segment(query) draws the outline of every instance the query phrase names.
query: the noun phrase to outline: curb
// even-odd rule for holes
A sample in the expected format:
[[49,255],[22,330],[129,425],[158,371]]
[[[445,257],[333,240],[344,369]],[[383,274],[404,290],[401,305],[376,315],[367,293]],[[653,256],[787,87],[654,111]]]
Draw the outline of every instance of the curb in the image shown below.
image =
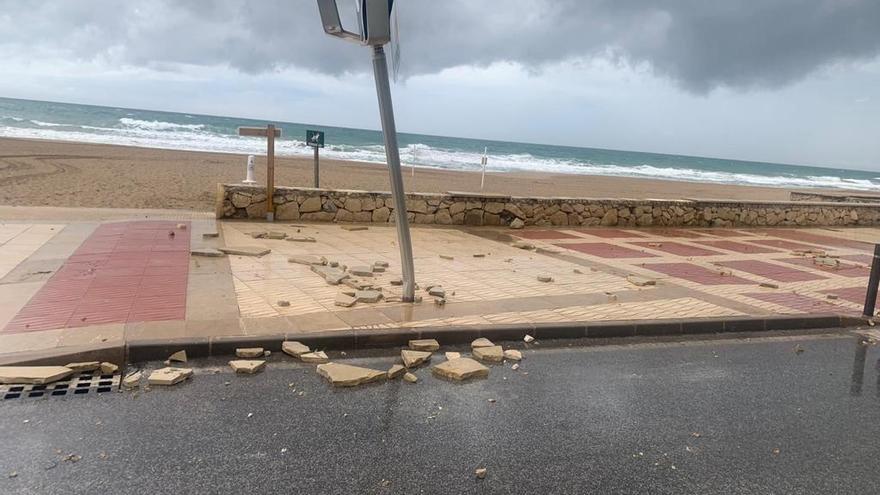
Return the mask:
[[232,355],[238,347],[262,347],[273,352],[280,352],[282,341],[297,340],[313,348],[325,350],[356,350],[407,346],[409,339],[436,338],[442,345],[467,344],[482,336],[498,342],[520,340],[527,334],[539,339],[604,339],[609,338],[704,335],[743,332],[758,332],[856,328],[867,325],[867,318],[833,314],[757,317],[675,319],[563,323],[542,323],[507,325],[484,325],[429,327],[402,327],[394,329],[303,332],[258,336],[227,336],[173,339],[139,340],[124,344],[94,348],[67,348],[18,353],[0,357],[0,365],[60,365],[77,361],[104,360],[122,364],[165,359],[174,352],[184,350],[192,358]]

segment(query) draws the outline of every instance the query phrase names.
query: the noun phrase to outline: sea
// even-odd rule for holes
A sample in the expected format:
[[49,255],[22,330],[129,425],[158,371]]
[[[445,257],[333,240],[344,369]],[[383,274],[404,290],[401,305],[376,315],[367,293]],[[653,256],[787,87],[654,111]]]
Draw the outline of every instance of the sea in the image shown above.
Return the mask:
[[[696,182],[794,188],[828,188],[848,190],[880,191],[880,172],[876,172],[642,152],[399,133],[399,140],[402,162],[407,166],[462,170],[480,170],[482,155],[487,154],[487,172],[528,171],[646,178]],[[244,154],[265,154],[265,139],[238,136],[238,126],[264,126],[268,122],[242,118],[14,99],[0,98],[0,136],[137,146],[142,147]],[[321,152],[323,157],[377,163],[385,163],[382,135],[379,131],[286,122],[274,122],[282,131],[282,137],[276,141],[276,154],[290,156],[310,156],[313,150],[305,144],[306,129],[325,131],[325,147]]]

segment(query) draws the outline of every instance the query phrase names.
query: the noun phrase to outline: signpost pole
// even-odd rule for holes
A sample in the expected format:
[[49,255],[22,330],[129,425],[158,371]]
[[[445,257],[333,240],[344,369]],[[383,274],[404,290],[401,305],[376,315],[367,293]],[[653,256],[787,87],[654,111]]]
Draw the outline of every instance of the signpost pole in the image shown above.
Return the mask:
[[267,221],[274,221],[274,164],[275,127],[273,123],[267,126]]
[[406,302],[414,302],[414,267],[411,241],[400,161],[396,129],[394,118],[386,56],[382,45],[373,45],[373,55],[372,59],[379,106],[392,192],[395,207],[396,225],[401,256],[401,262],[403,286],[403,293],[402,300]]
[[314,188],[320,188],[319,175],[319,148],[316,144],[314,147]]

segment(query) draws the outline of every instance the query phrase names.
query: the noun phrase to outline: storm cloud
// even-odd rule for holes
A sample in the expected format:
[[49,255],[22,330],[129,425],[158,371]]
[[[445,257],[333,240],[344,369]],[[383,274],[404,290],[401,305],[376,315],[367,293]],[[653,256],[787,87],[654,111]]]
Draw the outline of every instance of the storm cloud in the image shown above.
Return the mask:
[[[880,53],[880,0],[671,0],[664,2],[641,0],[398,0],[401,32],[404,76],[436,73],[447,68],[466,65],[485,66],[497,62],[514,62],[534,71],[542,71],[548,64],[602,58],[621,64],[647,67],[659,76],[669,78],[688,91],[704,93],[718,87],[741,88],[775,88],[790,84],[827,65],[873,59]],[[19,0],[0,0],[0,54],[50,55],[72,60],[99,60],[105,63],[173,71],[177,64],[201,66],[225,65],[249,74],[295,67],[332,75],[368,70],[369,58],[363,49],[323,35],[314,0],[170,0],[138,1],[98,0],[23,2]],[[351,0],[339,0],[340,9],[354,9]]]

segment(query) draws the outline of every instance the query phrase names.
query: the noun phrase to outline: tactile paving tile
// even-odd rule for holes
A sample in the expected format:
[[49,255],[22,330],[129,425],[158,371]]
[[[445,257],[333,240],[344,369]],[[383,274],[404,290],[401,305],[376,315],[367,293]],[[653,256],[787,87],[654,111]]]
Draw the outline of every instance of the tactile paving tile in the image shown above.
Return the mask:
[[837,313],[842,311],[840,310],[849,311],[831,302],[789,292],[766,292],[762,293],[747,293],[742,295],[755,299],[764,301],[805,313]]
[[650,263],[641,265],[643,268],[703,285],[743,285],[747,284],[752,285],[756,283],[740,277],[728,275],[723,275],[719,272],[697,265],[689,263]]
[[719,265],[760,276],[780,282],[800,282],[804,281],[826,279],[824,276],[771,263],[757,260],[736,260],[732,261],[726,261],[718,263]]

